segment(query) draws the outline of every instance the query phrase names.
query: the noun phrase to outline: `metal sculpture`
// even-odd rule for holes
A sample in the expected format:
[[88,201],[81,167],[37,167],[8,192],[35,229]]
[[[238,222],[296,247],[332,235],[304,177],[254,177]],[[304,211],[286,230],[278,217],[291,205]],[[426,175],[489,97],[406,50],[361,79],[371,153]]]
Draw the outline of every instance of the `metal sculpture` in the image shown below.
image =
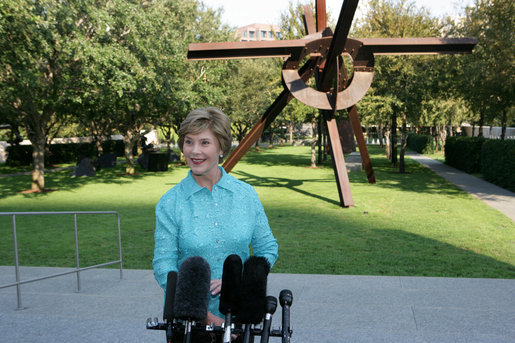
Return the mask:
[[[356,105],[367,92],[373,80],[374,68],[374,56],[381,55],[450,54],[471,53],[478,40],[473,38],[347,38],[359,0],[344,0],[338,21],[334,33],[327,27],[327,21],[325,0],[316,0],[316,29],[310,6],[305,6],[304,22],[307,35],[298,40],[210,43],[189,44],[187,59],[192,60],[280,57],[286,59],[282,71],[284,89],[222,166],[229,172],[260,137],[264,131],[293,97],[309,106],[320,109],[327,126],[334,170],[337,183],[341,207],[354,206],[349,181],[335,116],[337,110],[347,109],[369,183],[375,183],[375,177],[357,113]],[[353,64],[353,73],[349,80],[341,55],[349,56]],[[314,75],[316,82],[316,89],[306,85],[306,81]],[[299,65],[308,56],[310,57],[304,65]]]

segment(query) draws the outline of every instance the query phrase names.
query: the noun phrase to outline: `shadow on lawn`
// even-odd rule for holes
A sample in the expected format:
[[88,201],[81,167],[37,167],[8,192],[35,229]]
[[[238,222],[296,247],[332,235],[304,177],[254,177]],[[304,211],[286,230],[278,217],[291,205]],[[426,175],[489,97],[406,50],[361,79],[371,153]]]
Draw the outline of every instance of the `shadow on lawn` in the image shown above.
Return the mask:
[[333,216],[312,212],[308,213],[296,209],[284,207],[280,209],[267,209],[270,223],[279,244],[279,258],[274,267],[273,272],[292,273],[366,275],[415,276],[502,278],[515,278],[515,266],[450,244],[405,231],[402,222],[397,230],[386,226],[379,227],[376,221],[364,216],[345,217]]
[[[275,147],[273,148],[267,148],[258,152],[254,151],[249,152],[244,156],[244,161],[249,164],[267,166],[285,166],[308,167],[310,166],[310,160],[311,156],[307,154],[301,154],[283,153],[291,147]],[[322,167],[330,166],[330,157],[328,161],[323,163]]]
[[[90,183],[119,184],[126,184],[144,177],[148,175],[161,175],[165,177],[166,173],[156,173],[144,171],[138,168],[136,170],[136,175],[125,175],[125,165],[120,165],[113,168],[107,168],[97,171],[96,176],[90,177],[83,176],[81,177],[70,177],[73,169],[45,172],[45,188],[53,190],[61,190],[72,191]],[[12,196],[31,188],[31,175],[20,175],[0,178],[0,193],[3,196]],[[45,197],[49,192],[35,193],[23,194],[24,197]]]
[[291,178],[267,177],[261,177],[242,171],[238,171],[233,173],[233,174],[238,176],[238,179],[248,183],[254,186],[261,187],[284,187],[290,189],[303,195],[309,196],[318,199],[335,205],[339,205],[339,202],[329,198],[298,188],[300,186],[307,182],[335,182],[330,179],[307,179],[303,180]]

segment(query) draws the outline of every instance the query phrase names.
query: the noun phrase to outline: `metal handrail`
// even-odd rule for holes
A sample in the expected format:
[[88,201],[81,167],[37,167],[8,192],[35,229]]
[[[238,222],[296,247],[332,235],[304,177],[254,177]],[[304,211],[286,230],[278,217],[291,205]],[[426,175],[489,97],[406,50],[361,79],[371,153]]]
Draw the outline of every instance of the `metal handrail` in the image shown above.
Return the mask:
[[[19,310],[23,309],[21,299],[21,292],[20,285],[73,273],[76,273],[77,277],[77,292],[80,292],[80,271],[106,266],[119,263],[120,267],[120,279],[123,279],[122,253],[121,242],[120,219],[118,212],[112,211],[63,211],[59,212],[0,212],[0,216],[12,216],[12,221],[14,248],[15,266],[16,282],[8,284],[0,285],[0,289],[10,287],[16,286],[17,290],[17,309]],[[75,245],[75,250],[76,268],[71,271],[63,272],[26,280],[20,280],[17,234],[16,227],[16,216],[26,216],[28,215],[73,215],[74,221]],[[80,267],[79,252],[77,214],[111,214],[116,215],[117,219],[118,238],[119,260],[113,261],[86,267]]]

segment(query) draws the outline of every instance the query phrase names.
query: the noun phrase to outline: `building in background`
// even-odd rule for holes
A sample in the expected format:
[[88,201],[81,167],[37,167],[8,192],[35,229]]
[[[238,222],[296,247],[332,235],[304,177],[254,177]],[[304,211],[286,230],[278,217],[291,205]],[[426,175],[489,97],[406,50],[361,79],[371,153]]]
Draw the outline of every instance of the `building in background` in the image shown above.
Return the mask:
[[280,29],[278,25],[264,24],[260,24],[256,23],[237,28],[236,31],[236,35],[240,41],[269,41],[274,40],[280,37]]

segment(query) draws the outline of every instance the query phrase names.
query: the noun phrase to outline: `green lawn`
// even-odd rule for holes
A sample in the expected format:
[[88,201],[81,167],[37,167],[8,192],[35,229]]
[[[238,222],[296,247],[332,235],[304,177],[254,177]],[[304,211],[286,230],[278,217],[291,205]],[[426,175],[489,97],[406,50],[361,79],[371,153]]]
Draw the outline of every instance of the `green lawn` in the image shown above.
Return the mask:
[[[460,190],[408,158],[406,174],[401,175],[390,165],[379,148],[371,145],[370,152],[377,180],[377,184],[368,184],[364,173],[354,172],[349,174],[355,204],[353,208],[342,209],[338,203],[338,195],[330,162],[317,169],[309,169],[310,153],[309,147],[277,147],[247,154],[232,172],[234,176],[254,185],[267,212],[272,229],[279,242],[279,257],[273,272],[298,273],[384,275],[515,278],[515,224],[507,217]],[[46,174],[47,187],[58,191],[41,194],[19,194],[21,190],[30,188],[30,176],[0,178],[0,211],[38,211],[111,210],[120,212],[124,264],[125,268],[150,269],[153,252],[154,207],[162,194],[177,183],[186,175],[188,167],[172,165],[168,172],[155,173],[143,172],[133,177],[124,176],[122,167],[98,172],[94,178],[70,178],[70,170]],[[74,266],[74,250],[73,218],[69,216],[53,217],[17,217],[20,264],[39,266]],[[79,216],[79,229],[81,266],[85,266],[117,259],[115,216],[85,216]],[[11,218],[0,216],[0,265],[13,265]]]

